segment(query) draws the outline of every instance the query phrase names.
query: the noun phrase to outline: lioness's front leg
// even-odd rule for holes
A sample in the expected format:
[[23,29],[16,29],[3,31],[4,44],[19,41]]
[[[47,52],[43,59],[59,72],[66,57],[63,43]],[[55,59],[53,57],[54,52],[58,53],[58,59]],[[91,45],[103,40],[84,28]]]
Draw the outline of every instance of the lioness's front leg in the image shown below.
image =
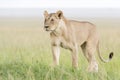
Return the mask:
[[54,66],[57,65],[59,65],[59,59],[60,53],[60,49],[58,45],[52,45],[52,50],[53,58],[53,62]]
[[78,47],[77,46],[73,46],[72,50],[71,48],[72,54],[72,65],[74,68],[78,68]]

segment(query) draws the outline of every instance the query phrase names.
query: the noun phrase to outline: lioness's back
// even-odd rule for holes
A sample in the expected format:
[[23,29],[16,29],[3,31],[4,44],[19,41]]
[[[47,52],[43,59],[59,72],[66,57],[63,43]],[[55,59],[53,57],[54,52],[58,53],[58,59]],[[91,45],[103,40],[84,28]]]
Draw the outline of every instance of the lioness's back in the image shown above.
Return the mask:
[[86,27],[91,28],[95,27],[95,25],[87,21],[79,21],[73,20],[69,20],[69,22],[77,27],[77,26],[82,27]]
[[[81,40],[81,41],[79,42],[84,42],[83,41],[89,39],[88,38],[88,36],[92,36],[91,32],[92,33],[97,31],[95,31],[96,29],[95,25],[89,22],[85,21],[81,21],[69,20],[71,26],[75,33],[76,37],[78,41]],[[82,39],[84,40],[82,41],[81,38]]]

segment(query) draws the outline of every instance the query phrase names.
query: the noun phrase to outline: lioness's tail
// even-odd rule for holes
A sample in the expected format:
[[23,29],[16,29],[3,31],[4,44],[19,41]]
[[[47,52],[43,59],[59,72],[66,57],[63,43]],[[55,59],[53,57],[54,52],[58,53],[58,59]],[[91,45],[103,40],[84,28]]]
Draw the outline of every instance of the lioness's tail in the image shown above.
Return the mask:
[[99,47],[99,43],[98,42],[97,49],[98,55],[101,61],[105,62],[105,63],[110,61],[111,60],[113,56],[113,52],[110,52],[109,57],[109,59],[108,60],[104,60],[100,53]]

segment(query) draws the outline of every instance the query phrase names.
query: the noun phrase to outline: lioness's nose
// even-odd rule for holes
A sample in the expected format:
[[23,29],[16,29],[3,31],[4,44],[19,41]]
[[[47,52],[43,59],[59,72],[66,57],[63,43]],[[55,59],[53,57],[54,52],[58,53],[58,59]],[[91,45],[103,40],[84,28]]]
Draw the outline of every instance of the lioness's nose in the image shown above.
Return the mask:
[[45,28],[48,28],[50,26],[45,26]]

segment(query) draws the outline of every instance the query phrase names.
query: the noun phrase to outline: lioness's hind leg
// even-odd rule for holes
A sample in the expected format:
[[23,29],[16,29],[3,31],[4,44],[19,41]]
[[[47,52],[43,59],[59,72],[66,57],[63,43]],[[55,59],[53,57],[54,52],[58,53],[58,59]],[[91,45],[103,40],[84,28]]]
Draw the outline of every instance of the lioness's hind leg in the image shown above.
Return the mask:
[[88,53],[86,49],[86,46],[87,42],[84,42],[81,46],[83,53],[87,60],[89,60]]
[[97,72],[98,70],[98,65],[96,61],[95,54],[94,55],[96,48],[96,46],[92,44],[88,44],[86,41],[81,47],[84,54],[87,59],[87,60],[89,63],[89,65],[87,69],[89,72]]
[[89,42],[86,46],[86,49],[88,53],[88,63],[89,61],[88,71],[93,72],[91,71],[98,72],[98,65],[95,57],[96,45],[94,44],[89,44]]

